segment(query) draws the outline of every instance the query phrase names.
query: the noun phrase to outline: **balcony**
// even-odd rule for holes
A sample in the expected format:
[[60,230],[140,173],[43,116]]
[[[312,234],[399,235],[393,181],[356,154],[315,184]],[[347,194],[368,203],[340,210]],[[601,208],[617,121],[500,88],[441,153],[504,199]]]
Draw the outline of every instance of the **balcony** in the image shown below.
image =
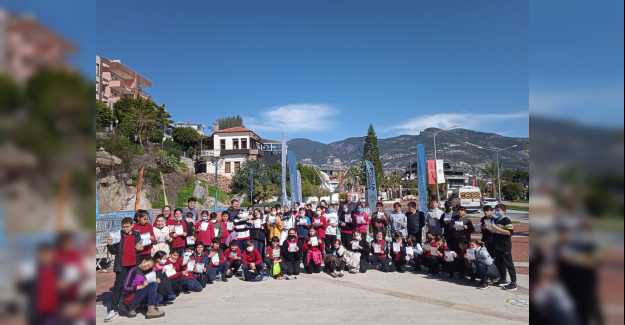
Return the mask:
[[231,155],[241,155],[239,154],[248,155],[262,155],[262,151],[258,149],[228,149],[226,150],[221,150],[220,152],[220,156]]

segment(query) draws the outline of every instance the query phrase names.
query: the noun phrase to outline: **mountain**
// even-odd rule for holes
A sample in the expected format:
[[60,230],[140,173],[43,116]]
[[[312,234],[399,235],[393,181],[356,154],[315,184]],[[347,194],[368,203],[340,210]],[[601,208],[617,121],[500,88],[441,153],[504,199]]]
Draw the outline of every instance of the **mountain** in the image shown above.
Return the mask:
[[[461,168],[469,172],[477,172],[484,166],[494,161],[496,153],[479,148],[504,148],[516,145],[517,147],[501,152],[501,163],[504,168],[517,168],[525,170],[529,170],[529,142],[528,138],[505,137],[497,134],[480,132],[463,129],[456,129],[440,133],[437,137],[437,156],[454,166]],[[326,164],[337,158],[345,165],[352,165],[361,159],[365,136],[349,138],[339,141],[326,144],[302,138],[298,138],[288,141],[288,148],[294,152],[299,161],[310,162],[318,166]],[[378,140],[380,151],[380,157],[385,171],[403,170],[416,161],[416,143],[425,143],[427,159],[433,159],[433,136],[439,129],[429,128],[417,135],[404,135]]]

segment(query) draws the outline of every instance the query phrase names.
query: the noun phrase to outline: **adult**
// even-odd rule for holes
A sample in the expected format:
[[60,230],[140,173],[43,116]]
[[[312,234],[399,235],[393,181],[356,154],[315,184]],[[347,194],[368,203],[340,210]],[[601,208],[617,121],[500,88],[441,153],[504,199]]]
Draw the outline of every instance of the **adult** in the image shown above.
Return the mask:
[[493,248],[493,234],[489,229],[488,225],[492,223],[492,221],[494,210],[492,206],[486,205],[483,208],[483,216],[480,220],[481,231],[482,237],[481,241],[483,242],[491,257],[494,253]]
[[417,210],[417,206],[416,202],[412,201],[408,203],[408,211],[406,212],[407,224],[407,228],[408,236],[414,238],[414,243],[422,244],[422,231],[425,224],[425,215],[421,212]]
[[199,215],[199,211],[197,207],[197,199],[194,197],[190,197],[187,201],[187,205],[188,206],[183,209],[183,215],[188,216],[190,212],[191,213],[193,217],[194,222],[198,219]]
[[407,219],[406,215],[401,211],[401,205],[398,201],[393,204],[393,210],[389,217],[390,229],[393,234],[398,232],[401,233],[402,237],[407,238],[408,234],[407,229]]
[[229,207],[226,211],[228,215],[230,221],[233,221],[239,214],[241,210],[240,207],[240,203],[238,199],[232,199]]
[[[505,290],[517,290],[517,278],[512,256],[512,243],[511,238],[514,231],[511,220],[506,216],[507,208],[504,204],[498,204],[495,209],[495,216],[487,229],[492,233],[492,243],[495,261],[498,270],[500,275],[500,279],[497,284],[502,285]],[[506,275],[508,272],[511,283],[506,284]]]
[[431,199],[428,206],[428,211],[426,215],[427,232],[436,235],[442,235],[442,231],[441,216],[443,215],[443,211],[439,209],[439,202],[435,199]]
[[339,206],[338,212],[339,224],[340,228],[341,240],[344,243],[350,243],[352,240],[353,232],[354,228],[352,216],[352,212],[347,202],[341,202]]

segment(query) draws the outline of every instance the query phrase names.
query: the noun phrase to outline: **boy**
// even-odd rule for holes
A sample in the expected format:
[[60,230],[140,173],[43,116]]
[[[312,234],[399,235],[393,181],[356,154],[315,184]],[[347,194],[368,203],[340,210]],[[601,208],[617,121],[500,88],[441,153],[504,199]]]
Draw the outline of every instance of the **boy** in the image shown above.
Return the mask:
[[153,230],[153,226],[148,222],[148,212],[145,210],[136,210],[134,218],[134,225],[132,226],[132,230],[139,233],[141,238],[141,243],[143,248],[138,254],[137,264],[140,264],[143,259],[151,257],[152,249],[153,244],[156,243],[156,238]]
[[344,277],[343,270],[346,267],[346,260],[345,256],[346,252],[345,248],[342,245],[340,240],[336,239],[333,244],[331,248],[326,255],[325,260],[326,271],[334,278],[339,277]]
[[375,266],[379,270],[385,273],[390,271],[387,258],[388,254],[388,249],[382,233],[378,233],[375,238],[371,243],[371,254],[370,263]]
[[119,316],[119,307],[123,291],[123,285],[129,271],[137,265],[137,252],[143,250],[141,243],[141,238],[139,233],[132,230],[133,220],[128,217],[121,220],[120,242],[114,244],[112,238],[107,238],[107,248],[110,254],[115,255],[114,267],[115,275],[115,280],[112,295],[112,302],[104,322],[110,322]]
[[127,310],[127,315],[130,319],[137,316],[136,309],[142,305],[147,305],[147,311],[144,318],[149,319],[162,317],[166,314],[158,309],[158,307],[162,300],[162,296],[157,292],[158,284],[160,281],[152,270],[154,266],[154,260],[150,257],[146,257],[140,264],[129,271],[124,286],[124,305]]
[[244,274],[244,281],[258,281],[262,280],[263,262],[260,252],[256,249],[252,241],[247,241],[245,250],[242,254],[241,260],[242,262],[242,267]]
[[407,261],[406,258],[407,254],[406,253],[406,245],[402,237],[401,238],[401,233],[397,232],[394,236],[393,240],[389,248],[391,258],[391,262],[394,268],[394,270],[400,273],[405,273],[405,266]]
[[214,237],[211,248],[210,249],[207,254],[208,260],[209,258],[207,269],[208,283],[211,284],[215,281],[217,274],[220,274],[222,282],[227,282],[226,271],[228,268],[228,264],[225,259],[225,255],[222,252],[220,248],[221,247],[220,240]]
[[[511,237],[513,234],[514,229],[511,220],[506,216],[507,208],[504,204],[497,204],[495,211],[495,216],[490,224],[489,223],[488,229],[493,235],[492,239],[495,262],[500,275],[500,279],[497,284],[505,290],[509,290],[513,291],[517,289],[516,278],[516,273],[512,257],[512,244]],[[509,274],[511,283],[506,284],[506,272]]]
[[393,211],[389,217],[389,221],[391,233],[395,233],[397,232],[401,233],[402,237],[407,238],[408,235],[407,230],[407,218],[405,214],[401,210],[401,203],[397,202],[393,204]]
[[235,241],[230,242],[230,246],[224,253],[228,267],[226,273],[226,277],[229,278],[233,276],[238,271],[242,264],[242,253],[239,247],[239,242]]

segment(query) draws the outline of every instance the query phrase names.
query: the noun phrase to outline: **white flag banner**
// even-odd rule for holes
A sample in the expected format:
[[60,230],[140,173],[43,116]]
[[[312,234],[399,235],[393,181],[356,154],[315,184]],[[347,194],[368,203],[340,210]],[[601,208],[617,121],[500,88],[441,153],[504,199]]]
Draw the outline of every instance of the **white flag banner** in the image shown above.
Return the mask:
[[444,167],[444,163],[442,159],[438,159],[437,161],[436,159],[436,178],[437,184],[444,184],[445,182]]

